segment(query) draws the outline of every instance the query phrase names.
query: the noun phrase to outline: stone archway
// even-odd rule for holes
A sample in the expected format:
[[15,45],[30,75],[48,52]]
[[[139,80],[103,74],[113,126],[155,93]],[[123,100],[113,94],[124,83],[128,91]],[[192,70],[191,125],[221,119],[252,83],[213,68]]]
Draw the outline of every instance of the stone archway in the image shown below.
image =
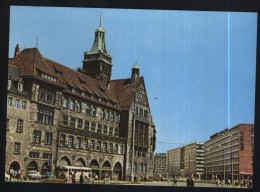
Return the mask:
[[27,168],[27,172],[32,170],[39,171],[38,165],[35,161],[31,161],[28,165]]
[[91,161],[89,165],[89,166],[92,170],[93,174],[93,176],[98,176],[99,178],[97,179],[101,178],[99,176],[99,164],[97,160],[95,159]]
[[86,167],[86,164],[83,158],[79,158],[75,161],[74,165],[78,167]]
[[51,171],[51,168],[49,164],[47,163],[49,162],[45,162],[42,166],[41,171],[40,171],[42,175],[50,175]]
[[18,169],[19,171],[21,168],[21,166],[19,162],[15,161],[13,161],[10,165],[9,169],[9,173],[12,174],[13,177],[17,175],[16,174],[18,173]]
[[57,166],[57,167],[66,166],[67,166],[71,165],[71,161],[70,160],[67,156],[64,156],[58,161]]
[[122,180],[122,164],[121,166],[120,162],[117,162],[114,167],[113,172],[113,179],[116,180]]
[[111,169],[111,165],[109,161],[105,161],[102,166],[102,174],[101,172],[102,179],[105,177],[110,177],[111,179],[112,174]]

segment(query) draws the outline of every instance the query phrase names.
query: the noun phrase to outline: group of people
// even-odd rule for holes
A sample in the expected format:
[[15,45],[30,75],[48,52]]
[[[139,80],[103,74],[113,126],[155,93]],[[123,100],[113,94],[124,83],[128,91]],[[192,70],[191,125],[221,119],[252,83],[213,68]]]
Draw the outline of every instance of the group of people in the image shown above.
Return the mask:
[[19,181],[21,180],[23,175],[21,170],[19,169],[20,170],[15,170],[11,167],[9,171],[10,177],[10,181],[15,178],[16,179]]
[[[90,173],[87,177],[86,174],[84,177],[84,173],[83,175],[82,171],[79,177],[79,183],[82,184],[84,183],[89,184],[93,184],[94,182],[94,178],[91,177],[91,175]],[[76,183],[76,173],[78,172],[71,173],[73,172],[69,172],[69,176],[65,179],[66,183]]]

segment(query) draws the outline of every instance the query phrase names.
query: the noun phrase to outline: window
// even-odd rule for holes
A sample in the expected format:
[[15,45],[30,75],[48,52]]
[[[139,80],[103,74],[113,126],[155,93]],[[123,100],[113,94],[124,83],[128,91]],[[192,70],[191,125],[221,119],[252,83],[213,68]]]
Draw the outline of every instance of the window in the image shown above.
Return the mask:
[[73,147],[73,136],[69,136],[68,139],[68,147]]
[[113,136],[113,127],[109,127],[109,136]]
[[146,173],[147,171],[147,165],[145,163],[143,166],[143,173]]
[[9,130],[9,119],[6,119],[6,130]]
[[62,107],[65,109],[69,108],[68,107],[68,101],[67,97],[63,97]]
[[74,111],[75,106],[75,102],[74,99],[70,99],[70,105],[69,109],[73,111]]
[[76,142],[76,148],[80,148],[81,146],[81,138],[79,137],[77,137]]
[[15,108],[19,108],[20,106],[20,99],[15,99]]
[[84,149],[88,149],[88,139],[86,138],[84,139],[84,143],[83,147]]
[[13,104],[13,97],[8,97],[8,106],[12,106]]
[[94,132],[95,132],[96,123],[94,122],[92,122],[91,131]]
[[85,104],[87,105],[86,108],[86,114],[89,115],[90,115],[90,104]]
[[107,125],[104,125],[103,133],[106,134],[107,134]]
[[55,90],[50,89],[45,87],[40,87],[39,89],[38,100],[44,102],[51,104],[54,104],[55,102]]
[[104,109],[101,109],[100,113],[99,114],[99,119],[104,119]]
[[119,117],[120,119],[119,114],[115,114],[114,121],[114,122],[119,123]]
[[92,116],[96,116],[96,107],[92,105],[91,106],[91,114]]
[[23,100],[22,103],[22,109],[25,110],[26,110],[27,106],[27,101]]
[[48,159],[48,160],[52,159],[52,154],[48,153],[43,153],[43,159]]
[[87,131],[89,131],[89,121],[85,120],[85,128],[83,128]]
[[17,124],[16,132],[23,132],[23,120],[22,119],[18,119]]
[[29,153],[29,157],[32,158],[39,158],[39,152],[35,152],[31,151]]
[[75,120],[76,122],[75,118],[71,117],[70,124],[71,127],[74,128],[75,128]]
[[95,140],[91,140],[90,145],[90,150],[94,150],[95,144]]
[[23,91],[23,84],[22,83],[18,83],[18,91]]
[[101,133],[102,127],[102,125],[100,124],[98,124],[97,133]]
[[68,116],[64,115],[63,118],[63,122],[62,120],[63,125],[67,126],[68,124]]
[[81,103],[82,102],[78,101],[76,103],[76,110],[77,112],[81,112]]
[[78,122],[77,127],[77,128],[82,129],[82,119],[78,119],[77,124]]
[[147,118],[148,118],[148,111],[146,110],[144,110],[144,117]]
[[137,169],[137,164],[135,162],[134,164],[134,167],[133,170],[135,174]]
[[38,143],[38,145],[41,141],[41,131],[37,130],[34,130],[33,133],[33,141],[31,142],[36,143]]
[[114,151],[114,153],[118,154],[118,144],[115,144]]
[[120,154],[123,154],[123,145],[120,145]]
[[104,142],[103,145],[103,151],[106,152],[107,152],[107,142]]
[[113,143],[109,143],[109,147],[108,152],[111,153],[113,152]]
[[114,113],[112,112],[110,112],[110,117],[109,117],[111,122],[115,121],[114,120]]
[[52,141],[53,135],[52,133],[47,132],[45,133],[44,144],[47,145],[52,145]]
[[38,105],[37,114],[37,120],[39,123],[48,124],[52,124],[53,122],[53,116],[54,110],[52,108],[41,105]]
[[100,151],[101,147],[101,141],[97,141],[97,143],[96,150],[99,151]]
[[59,144],[60,146],[64,146],[65,144],[65,135],[63,134],[61,134],[59,138]]
[[114,135],[117,136],[119,135],[118,130],[118,128],[115,128],[114,131],[115,131]]
[[17,142],[15,142],[14,147],[14,153],[16,154],[20,154],[20,150],[21,144]]
[[139,167],[139,172],[142,173],[143,173],[143,164],[141,163]]

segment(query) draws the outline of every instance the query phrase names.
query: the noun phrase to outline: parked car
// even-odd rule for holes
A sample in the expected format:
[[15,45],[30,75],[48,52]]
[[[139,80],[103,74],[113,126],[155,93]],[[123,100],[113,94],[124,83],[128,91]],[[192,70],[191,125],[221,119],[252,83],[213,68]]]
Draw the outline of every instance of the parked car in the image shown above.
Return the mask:
[[31,172],[30,170],[25,178],[26,180],[27,178],[31,180],[35,180],[42,179],[42,175],[40,174],[41,173],[35,170],[31,170]]
[[5,172],[5,181],[10,181],[10,175]]

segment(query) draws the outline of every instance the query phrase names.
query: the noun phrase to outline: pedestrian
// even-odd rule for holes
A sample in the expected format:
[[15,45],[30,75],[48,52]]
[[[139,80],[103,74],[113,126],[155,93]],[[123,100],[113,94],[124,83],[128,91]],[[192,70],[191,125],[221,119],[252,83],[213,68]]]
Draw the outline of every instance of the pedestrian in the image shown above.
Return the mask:
[[107,184],[110,184],[110,174],[107,179]]
[[190,176],[188,176],[187,181],[187,187],[190,187],[191,185],[191,180]]
[[83,184],[84,183],[84,179],[83,174],[81,171],[80,180],[80,184]]
[[173,186],[177,186],[177,181],[176,176],[174,176],[173,181],[172,187]]
[[72,183],[72,172],[69,172],[69,175],[67,179],[67,183]]
[[72,175],[72,183],[76,183],[76,173],[75,171]]

